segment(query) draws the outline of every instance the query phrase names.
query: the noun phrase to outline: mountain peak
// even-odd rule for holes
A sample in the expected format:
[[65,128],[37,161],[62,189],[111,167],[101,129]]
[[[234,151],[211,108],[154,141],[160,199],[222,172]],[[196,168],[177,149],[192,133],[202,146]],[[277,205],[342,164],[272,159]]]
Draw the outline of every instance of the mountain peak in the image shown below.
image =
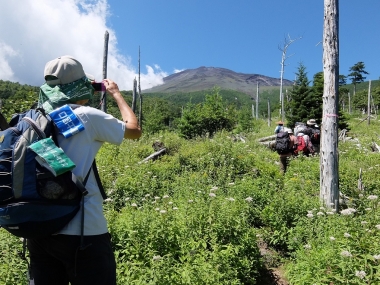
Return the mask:
[[[183,92],[183,93],[196,91],[207,90],[217,86],[223,89],[236,90],[251,95],[256,92],[257,83],[261,86],[280,86],[280,78],[274,78],[258,74],[250,74],[238,73],[225,68],[202,66],[194,69],[188,69],[168,76],[163,79],[164,83],[161,85],[148,89],[144,90],[145,93],[161,92],[166,93]],[[293,85],[291,81],[283,79],[283,85],[288,86]]]

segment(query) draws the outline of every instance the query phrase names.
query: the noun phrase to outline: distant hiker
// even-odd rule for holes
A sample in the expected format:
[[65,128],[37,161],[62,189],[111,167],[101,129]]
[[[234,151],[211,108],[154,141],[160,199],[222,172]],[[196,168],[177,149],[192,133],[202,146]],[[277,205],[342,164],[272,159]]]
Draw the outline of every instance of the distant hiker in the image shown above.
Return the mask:
[[[294,154],[294,150],[297,143],[297,140],[293,133],[292,129],[288,128],[284,128],[284,131],[278,134],[277,133],[276,142],[276,149],[279,154],[280,162],[280,170],[282,174],[286,174],[285,173],[289,164],[290,157]],[[280,144],[285,146],[280,148]]]
[[[116,118],[95,108],[84,106],[92,97],[95,90],[92,84],[92,80],[86,75],[80,62],[70,56],[61,56],[45,64],[44,76],[46,83],[40,87],[39,105],[45,109],[60,107],[66,104],[80,104],[73,111],[84,126],[84,130],[68,138],[59,133],[58,137],[59,145],[76,166],[72,171],[78,179],[84,180],[87,173],[89,174],[86,186],[88,192],[84,200],[84,211],[80,210],[76,216],[60,231],[55,234],[45,237],[27,240],[30,258],[31,278],[30,284],[41,285],[47,285],[51,284],[60,285],[76,284],[87,285],[99,284],[106,285],[116,285],[116,268],[115,259],[111,243],[111,237],[108,231],[106,218],[103,213],[103,199],[97,184],[94,172],[89,170],[98,151],[105,142],[120,145],[124,139],[137,139],[142,135],[136,116],[125,101],[116,83],[109,79],[104,79],[103,83],[107,93],[116,103],[121,114],[122,120]],[[82,213],[84,213],[83,241],[81,227]]]
[[313,155],[315,151],[310,139],[310,137],[306,134],[302,132],[299,132],[296,137],[297,142],[297,146],[294,151],[294,154],[297,155],[302,152],[305,156]]
[[317,124],[315,119],[309,119],[306,124],[308,128],[310,138],[315,150],[315,152],[318,152],[319,154],[320,142],[320,135],[321,135],[319,127]]
[[275,127],[274,133],[277,134],[280,132],[283,132],[284,130],[284,122],[280,121],[279,121],[275,124],[277,124],[276,129]]

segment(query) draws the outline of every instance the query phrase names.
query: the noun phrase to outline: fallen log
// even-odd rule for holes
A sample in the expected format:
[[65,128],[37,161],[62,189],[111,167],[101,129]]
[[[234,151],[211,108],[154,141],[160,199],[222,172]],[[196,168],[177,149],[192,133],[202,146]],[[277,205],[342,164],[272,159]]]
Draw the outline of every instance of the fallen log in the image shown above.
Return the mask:
[[276,135],[270,135],[272,136],[265,137],[258,139],[258,142],[262,142],[271,141],[276,139]]
[[375,152],[380,152],[380,149],[379,145],[377,145],[374,141],[371,146],[372,151]]
[[163,148],[150,155],[143,160],[138,163],[140,164],[146,162],[152,159],[153,160],[154,160],[163,155],[166,153],[166,148]]

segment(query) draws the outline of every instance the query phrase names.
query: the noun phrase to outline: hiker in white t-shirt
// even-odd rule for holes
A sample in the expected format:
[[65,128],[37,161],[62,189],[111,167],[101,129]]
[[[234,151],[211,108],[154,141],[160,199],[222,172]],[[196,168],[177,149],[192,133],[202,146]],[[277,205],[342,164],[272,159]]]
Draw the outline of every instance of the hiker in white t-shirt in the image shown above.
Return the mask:
[[[87,194],[84,201],[84,210],[83,247],[81,247],[81,210],[59,233],[46,238],[27,240],[30,256],[31,274],[35,285],[69,285],[91,285],[95,284],[110,285],[116,285],[116,269],[115,258],[112,250],[110,235],[107,228],[107,223],[103,213],[103,200],[93,171],[91,171],[86,184]],[[124,139],[138,139],[141,135],[141,130],[135,115],[122,96],[116,83],[107,78],[103,82],[107,92],[116,102],[122,117],[122,121],[93,107],[82,106],[72,109],[84,126],[84,130],[69,138],[58,135],[59,145],[76,166],[72,171],[78,179],[83,180],[91,167],[95,157],[104,142],[120,145]],[[46,63],[44,75],[46,83],[40,87],[39,105],[44,107],[53,109],[68,104],[75,104],[84,105],[91,99],[94,92],[91,81],[85,73],[80,62],[70,56],[62,56]],[[60,90],[70,90],[64,94]]]

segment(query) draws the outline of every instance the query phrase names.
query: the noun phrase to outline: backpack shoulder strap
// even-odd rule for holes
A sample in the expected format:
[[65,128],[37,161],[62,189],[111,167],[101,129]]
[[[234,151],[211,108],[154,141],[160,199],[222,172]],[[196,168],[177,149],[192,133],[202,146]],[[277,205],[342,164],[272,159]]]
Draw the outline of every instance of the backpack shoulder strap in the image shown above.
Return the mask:
[[94,175],[96,179],[96,181],[98,185],[98,187],[102,196],[104,200],[107,199],[107,195],[106,194],[103,186],[100,179],[99,173],[97,168],[95,158],[92,164],[92,169],[94,173]]

